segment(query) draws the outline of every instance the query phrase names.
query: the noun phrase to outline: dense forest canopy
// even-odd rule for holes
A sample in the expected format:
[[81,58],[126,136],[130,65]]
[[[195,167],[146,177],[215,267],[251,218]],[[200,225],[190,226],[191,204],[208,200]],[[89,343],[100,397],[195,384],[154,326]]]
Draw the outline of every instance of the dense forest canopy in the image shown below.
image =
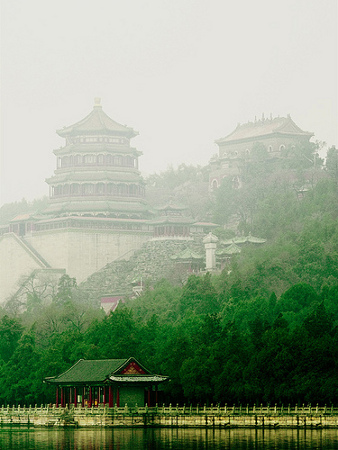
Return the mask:
[[[106,317],[96,304],[86,303],[80,286],[65,274],[48,302],[42,301],[38,294],[29,295],[25,311],[5,304],[0,313],[0,402],[4,404],[52,402],[55,394],[42,381],[44,377],[56,375],[68,368],[80,358],[94,359],[135,357],[151,370],[170,376],[171,382],[165,387],[167,401],[183,403],[305,403],[338,403],[338,209],[337,150],[330,149],[325,170],[313,164],[299,166],[293,155],[289,157],[287,171],[278,160],[275,166],[258,170],[246,167],[246,182],[241,189],[234,190],[227,179],[210,200],[210,213],[223,226],[235,215],[238,219],[239,229],[267,239],[267,243],[258,248],[249,245],[233,258],[230,265],[219,275],[192,275],[184,286],[174,286],[166,279],[144,291],[140,297],[128,300]],[[153,182],[174,186],[168,173],[168,181],[153,178]],[[219,228],[219,236],[225,233],[224,228]],[[259,160],[261,149],[256,149]]]

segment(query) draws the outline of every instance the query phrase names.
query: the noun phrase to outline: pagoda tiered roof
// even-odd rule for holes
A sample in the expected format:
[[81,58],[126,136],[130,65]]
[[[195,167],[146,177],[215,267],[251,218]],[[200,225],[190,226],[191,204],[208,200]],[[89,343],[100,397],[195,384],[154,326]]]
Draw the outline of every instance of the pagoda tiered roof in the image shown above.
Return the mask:
[[70,126],[57,130],[57,132],[60,136],[65,137],[71,135],[100,134],[100,133],[125,136],[131,138],[139,134],[131,128],[117,122],[110,118],[102,109],[99,98],[97,98],[92,111],[85,118]]
[[90,182],[109,181],[117,182],[121,181],[126,182],[132,182],[140,184],[141,183],[142,185],[144,180],[140,179],[139,173],[137,169],[127,170],[117,170],[112,169],[110,170],[105,167],[105,170],[97,171],[93,169],[89,168],[84,168],[75,172],[71,170],[64,169],[52,177],[45,180],[48,183],[81,182],[86,183]]
[[67,201],[64,197],[58,201],[54,201],[46,208],[45,213],[49,214],[78,213],[80,214],[85,213],[107,213],[112,212],[123,213],[127,212],[134,213],[147,213],[148,209],[145,203],[140,199],[135,200],[134,198],[130,198],[129,203],[127,197],[123,197],[123,201],[117,200],[116,201],[110,200],[103,200],[97,197],[93,196],[94,198],[80,201],[72,200]]

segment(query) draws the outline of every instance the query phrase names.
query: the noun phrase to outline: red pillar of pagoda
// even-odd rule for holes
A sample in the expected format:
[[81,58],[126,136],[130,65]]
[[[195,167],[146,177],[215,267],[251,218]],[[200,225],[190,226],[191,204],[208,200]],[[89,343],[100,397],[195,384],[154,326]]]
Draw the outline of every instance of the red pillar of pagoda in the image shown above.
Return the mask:
[[57,386],[56,391],[56,407],[60,406],[59,405],[59,389]]

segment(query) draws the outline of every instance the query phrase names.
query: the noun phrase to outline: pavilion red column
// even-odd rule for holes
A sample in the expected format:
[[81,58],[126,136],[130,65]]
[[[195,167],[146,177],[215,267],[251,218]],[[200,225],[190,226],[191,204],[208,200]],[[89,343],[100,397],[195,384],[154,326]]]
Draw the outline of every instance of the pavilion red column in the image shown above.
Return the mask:
[[59,389],[57,386],[56,391],[56,407],[60,406],[59,405]]
[[117,386],[117,394],[116,392],[117,399],[116,404],[117,402],[117,407],[121,406],[120,405],[120,396],[119,389]]
[[113,400],[114,402],[113,396],[113,392],[112,387],[113,386],[109,385],[109,395],[108,393],[109,397],[108,401],[109,403],[109,407],[113,407],[114,405]]
[[104,386],[103,389],[103,404],[106,405],[106,386]]
[[97,390],[97,408],[99,406],[100,400],[100,387],[98,387]]
[[147,404],[149,408],[150,406],[151,396],[150,391],[151,393],[150,388],[149,386],[148,388],[148,400]]
[[155,396],[156,406],[158,403],[158,387],[156,384],[155,391]]
[[90,385],[89,390],[89,396],[88,403],[88,407],[91,407],[92,405],[92,388]]
[[85,401],[85,387],[83,387],[83,392],[81,406],[84,407]]
[[70,386],[69,391],[69,405],[71,405],[72,401],[72,389]]
[[74,407],[77,407],[77,390],[75,386],[74,389]]
[[61,387],[61,407],[64,407],[64,389],[65,388]]

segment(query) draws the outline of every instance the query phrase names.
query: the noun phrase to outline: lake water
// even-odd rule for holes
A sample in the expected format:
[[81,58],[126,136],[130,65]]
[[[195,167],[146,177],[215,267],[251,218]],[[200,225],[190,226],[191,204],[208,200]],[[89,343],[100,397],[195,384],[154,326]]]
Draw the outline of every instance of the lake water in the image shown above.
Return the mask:
[[90,429],[63,430],[10,428],[11,429],[0,428],[0,449],[6,449],[37,450],[41,449],[78,450],[110,449],[114,450],[165,449],[184,449],[188,450],[211,449],[234,449],[238,450],[261,449],[291,450],[298,449],[316,449],[329,450],[338,449],[338,430],[256,430],[234,429],[215,430],[195,429]]

